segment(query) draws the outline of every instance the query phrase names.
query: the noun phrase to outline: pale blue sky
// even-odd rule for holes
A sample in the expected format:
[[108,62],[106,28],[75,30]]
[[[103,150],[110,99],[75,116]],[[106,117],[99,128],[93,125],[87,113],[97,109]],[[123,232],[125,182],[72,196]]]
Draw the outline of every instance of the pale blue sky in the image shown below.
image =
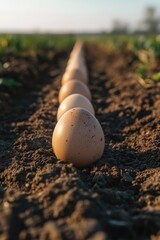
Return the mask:
[[19,32],[23,31],[61,32],[65,31],[66,32],[71,31],[75,32],[82,31],[94,31],[109,30],[111,27],[113,19],[120,19],[124,21],[128,21],[133,28],[139,22],[143,15],[143,11],[146,6],[155,6],[160,16],[160,0],[0,0],[0,32],[5,31],[14,31]]

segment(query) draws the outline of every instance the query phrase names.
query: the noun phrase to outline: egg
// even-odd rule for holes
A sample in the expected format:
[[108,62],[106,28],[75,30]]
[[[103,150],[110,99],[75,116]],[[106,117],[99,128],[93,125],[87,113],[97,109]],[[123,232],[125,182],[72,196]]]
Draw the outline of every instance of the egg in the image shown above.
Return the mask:
[[57,116],[57,120],[59,120],[62,115],[69,110],[73,108],[74,108],[78,107],[83,108],[87,110],[93,114],[94,116],[95,114],[95,112],[93,107],[90,101],[84,96],[80,94],[74,94],[70,95],[63,100],[58,109]]
[[82,57],[84,57],[84,53],[83,48],[84,44],[81,42],[80,41],[76,42],[76,44],[74,46],[72,51],[70,55],[70,58],[76,55],[78,55]]
[[74,68],[78,68],[82,70],[80,71],[84,70],[82,71],[86,70],[85,71],[87,70],[86,65],[84,61],[84,59],[76,57],[72,58],[68,60],[66,69],[68,70]]
[[94,162],[100,159],[103,153],[105,144],[104,135],[102,128],[100,124],[93,114],[82,108],[74,108],[63,114],[63,115],[57,123],[53,132],[52,141],[52,145],[54,153],[58,159],[63,161],[67,163],[73,163],[76,167],[81,168],[85,167]]
[[88,79],[87,76],[88,78],[88,73],[86,65],[87,64],[83,63],[85,62],[80,59],[74,58],[76,59],[72,59],[68,61],[66,68],[66,72],[69,71],[71,71],[73,69],[78,69],[84,74],[87,79]]
[[83,69],[77,67],[75,68],[66,69],[66,70],[62,78],[62,82],[61,80],[62,85],[67,82],[71,80],[72,79],[77,79],[82,82],[86,84],[88,83],[88,77]]
[[84,54],[82,49],[80,49],[76,48],[78,49],[73,49],[73,50],[70,55],[70,59],[74,59],[76,57],[83,59],[84,59]]
[[65,83],[61,88],[59,92],[59,103],[60,103],[67,97],[72,94],[78,93],[83,95],[89,99],[91,102],[91,93],[89,89],[85,84],[78,80],[74,79],[72,80],[71,80]]

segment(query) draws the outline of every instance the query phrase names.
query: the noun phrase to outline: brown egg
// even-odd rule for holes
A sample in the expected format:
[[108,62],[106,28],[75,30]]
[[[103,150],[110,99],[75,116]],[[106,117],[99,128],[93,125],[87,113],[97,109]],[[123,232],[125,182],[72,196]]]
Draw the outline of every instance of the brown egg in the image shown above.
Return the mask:
[[63,85],[64,84],[72,79],[76,79],[86,84],[88,83],[88,77],[84,71],[85,70],[81,70],[83,69],[76,67],[78,68],[74,68],[66,69],[66,70],[62,78],[61,84]]
[[72,163],[76,166],[80,168],[87,166],[92,163],[100,159],[102,155],[104,150],[105,142],[103,131],[100,124],[96,118],[91,113],[86,110],[82,108],[74,108],[64,113],[58,122],[55,127],[52,138],[52,144],[53,150],[57,158],[58,159],[63,161],[67,163]]
[[87,80],[88,78],[88,73],[86,65],[84,61],[81,61],[84,59],[79,59],[75,58],[70,60],[69,60],[66,67],[66,72],[71,71],[73,69],[77,69],[81,71],[85,76]]
[[83,95],[89,99],[91,102],[91,94],[89,89],[85,84],[78,80],[72,79],[74,80],[71,80],[65,83],[61,88],[59,92],[59,103],[60,103],[67,97],[72,94],[78,93]]
[[76,58],[74,57],[82,58],[83,59],[84,58],[84,54],[82,49],[73,49],[73,51],[71,53],[69,58],[72,59]]
[[94,116],[95,114],[95,112],[93,107],[90,101],[84,96],[80,94],[74,94],[70,95],[63,100],[58,109],[57,116],[57,120],[59,120],[62,115],[69,110],[73,108],[80,107],[78,108],[83,108],[87,110],[93,114]]
[[68,70],[76,68],[75,69],[79,68],[77,69],[80,69],[82,71],[86,71],[87,70],[85,62],[83,58],[73,57],[75,58],[72,58],[68,60],[66,69]]
[[78,55],[83,57],[84,52],[83,48],[84,50],[83,46],[84,48],[83,44],[84,45],[82,42],[78,41],[77,41],[73,48],[73,49],[70,55],[70,58]]

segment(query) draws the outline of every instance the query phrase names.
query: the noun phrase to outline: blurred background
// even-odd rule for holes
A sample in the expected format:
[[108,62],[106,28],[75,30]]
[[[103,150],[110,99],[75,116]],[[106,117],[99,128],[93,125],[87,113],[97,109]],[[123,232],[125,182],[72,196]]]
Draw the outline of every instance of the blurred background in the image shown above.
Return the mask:
[[[28,78],[33,79],[33,76],[24,74],[24,65],[29,68],[34,66],[31,63],[36,61],[36,71],[40,72],[42,63],[42,71],[48,67],[48,68],[54,64],[54,57],[57,61],[57,55],[61,51],[62,60],[55,72],[51,74],[52,77],[62,72],[61,66],[65,66],[63,62],[68,55],[77,39],[81,39],[87,43],[100,46],[113,54],[126,54],[126,52],[132,53],[132,62],[136,65],[135,72],[146,81],[160,81],[160,71],[159,67],[160,51],[160,0],[112,0],[110,1],[104,0],[20,0],[0,0],[0,80],[0,92],[5,91],[14,87],[18,89],[21,86],[25,86],[29,83]],[[25,59],[25,64],[23,65],[21,61]],[[38,72],[34,79],[39,77]],[[46,77],[46,72],[43,73]]]
[[0,0],[1,5],[0,10],[1,21],[0,22],[0,32],[3,33],[110,33],[156,33],[160,31],[160,0],[136,0],[132,1],[128,0],[114,0],[110,1],[104,0],[57,0],[17,0]]

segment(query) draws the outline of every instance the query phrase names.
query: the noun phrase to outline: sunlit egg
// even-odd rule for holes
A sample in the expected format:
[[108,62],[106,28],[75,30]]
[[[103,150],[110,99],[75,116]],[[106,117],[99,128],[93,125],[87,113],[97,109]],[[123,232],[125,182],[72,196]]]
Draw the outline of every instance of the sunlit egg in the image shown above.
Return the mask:
[[74,94],[70,95],[63,100],[58,109],[57,116],[57,120],[59,120],[62,115],[69,110],[73,108],[74,108],[78,107],[83,108],[87,110],[93,114],[94,116],[95,114],[95,112],[93,107],[90,101],[84,96],[80,94]]
[[74,79],[72,80],[71,80],[65,83],[61,88],[59,92],[59,103],[60,103],[67,97],[72,94],[78,93],[85,96],[86,97],[91,101],[91,93],[89,89],[85,84],[78,80]]
[[60,118],[55,127],[52,138],[52,146],[54,150],[54,154],[56,155],[57,159],[61,160],[67,163],[73,163],[77,167],[82,168],[87,166],[95,162],[101,158],[104,151],[105,142],[104,135],[102,128],[100,124],[93,114],[82,108],[72,108],[72,109],[63,114],[64,115]]

